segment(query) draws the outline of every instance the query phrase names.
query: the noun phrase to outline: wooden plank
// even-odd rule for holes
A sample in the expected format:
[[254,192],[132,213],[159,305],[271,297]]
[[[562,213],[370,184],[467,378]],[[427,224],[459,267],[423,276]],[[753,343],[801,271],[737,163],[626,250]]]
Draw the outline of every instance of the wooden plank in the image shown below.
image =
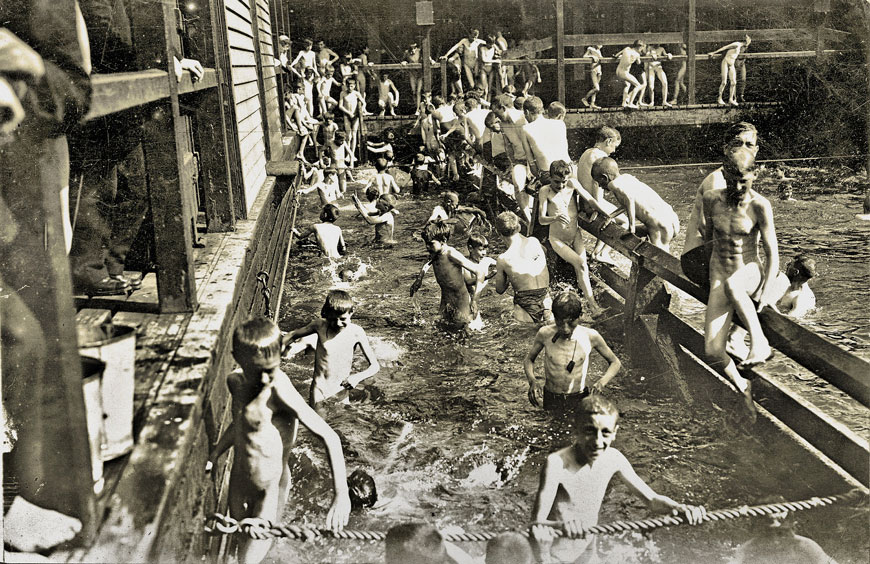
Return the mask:
[[687,50],[687,80],[688,102],[690,105],[696,103],[696,77],[697,35],[696,26],[697,22],[696,9],[696,0],[688,0],[688,16],[686,40]]
[[231,46],[230,51],[231,61],[233,66],[245,66],[256,67],[256,59],[253,52],[238,49]]
[[555,47],[557,63],[557,100],[564,105],[566,100],[565,75],[565,50],[564,15],[564,0],[555,0],[555,23],[556,27],[555,34]]
[[77,326],[100,326],[111,321],[112,317],[112,312],[107,309],[85,308],[80,310],[76,314],[75,318]]
[[246,52],[256,53],[255,48],[258,42],[255,42],[252,37],[234,29],[228,29],[228,36],[229,46],[233,49]]
[[546,37],[546,38],[535,40],[523,41],[523,44],[509,49],[505,52],[505,58],[513,58],[526,57],[531,55],[535,55],[540,52],[548,50],[554,46],[552,37]]
[[244,17],[232,9],[231,10],[228,2],[225,12],[225,24],[227,29],[246,35],[250,37],[251,27],[247,9],[246,8]]
[[[815,38],[813,30],[803,28],[793,29],[765,29],[696,31],[696,38],[698,43],[726,43],[743,39],[746,34],[750,35],[754,42],[764,41],[789,42],[805,42]],[[686,36],[681,32],[614,33],[572,34],[565,35],[565,45],[569,47],[584,47],[588,45],[628,45],[639,39],[644,41],[648,44],[678,44],[683,42]]]

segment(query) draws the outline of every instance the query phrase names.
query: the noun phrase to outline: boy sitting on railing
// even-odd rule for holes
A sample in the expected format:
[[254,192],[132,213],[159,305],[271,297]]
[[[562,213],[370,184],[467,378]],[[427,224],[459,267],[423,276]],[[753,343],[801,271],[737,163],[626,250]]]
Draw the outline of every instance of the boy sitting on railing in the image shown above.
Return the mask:
[[[610,446],[616,437],[619,415],[616,405],[598,393],[582,399],[576,418],[573,444],[549,455],[544,463],[533,512],[534,525],[532,531],[540,561],[575,562],[597,561],[596,539],[585,536],[584,529],[597,524],[599,511],[608,485],[614,475],[618,474],[633,493],[645,501],[648,509],[659,513],[684,514],[690,524],[700,523],[706,513],[704,507],[681,504],[668,497],[655,492],[639,477],[623,454]],[[553,526],[562,527],[564,537],[553,539]]]
[[619,204],[618,208],[607,217],[611,219],[624,212],[628,218],[628,229],[633,235],[636,231],[636,224],[639,219],[644,225],[651,243],[669,253],[669,243],[680,230],[679,219],[671,206],[666,202],[650,187],[632,175],[620,173],[617,162],[608,156],[595,162],[591,170],[592,177],[599,185],[612,192]]
[[[232,395],[232,421],[209,456],[207,471],[230,446],[236,447],[229,483],[229,513],[234,519],[259,518],[276,522],[282,513],[291,485],[289,458],[295,437],[294,428],[296,419],[324,441],[332,471],[335,497],[327,515],[326,526],[336,531],[341,530],[347,523],[351,507],[348,491],[344,458],[338,435],[305,401],[279,366],[283,342],[281,331],[275,323],[264,318],[252,318],[235,329],[233,336],[233,355],[241,368],[227,377],[227,385]],[[265,557],[272,543],[272,539],[254,539],[244,535],[238,545],[238,560],[242,563],[258,563]]]

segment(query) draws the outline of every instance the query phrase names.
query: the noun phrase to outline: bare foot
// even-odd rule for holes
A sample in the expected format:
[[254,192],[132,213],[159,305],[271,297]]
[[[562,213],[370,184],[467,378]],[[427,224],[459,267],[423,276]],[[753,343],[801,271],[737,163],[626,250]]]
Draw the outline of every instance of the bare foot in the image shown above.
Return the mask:
[[747,368],[765,363],[773,357],[774,353],[773,351],[767,343],[763,345],[752,346],[747,357],[737,366],[740,368]]
[[751,383],[747,381],[747,385],[745,389],[742,393],[743,398],[745,407],[747,411],[747,417],[750,423],[754,423],[757,419],[757,413],[752,396]]
[[738,106],[738,102],[735,100],[731,100],[730,103],[730,105],[736,107]]
[[601,106],[597,106],[599,105],[593,103],[589,106],[593,109],[601,109]]
[[580,101],[587,107],[590,107],[590,104],[585,98]]
[[4,518],[4,528],[5,542],[21,552],[36,552],[48,550],[72,539],[81,529],[81,522],[77,519],[52,510],[39,507],[25,500],[19,496],[15,498],[12,505]]
[[670,108],[672,108],[673,107],[671,103],[667,101],[663,101],[662,103],[663,107]]
[[717,100],[717,104],[721,106],[725,106],[726,104],[721,98]]

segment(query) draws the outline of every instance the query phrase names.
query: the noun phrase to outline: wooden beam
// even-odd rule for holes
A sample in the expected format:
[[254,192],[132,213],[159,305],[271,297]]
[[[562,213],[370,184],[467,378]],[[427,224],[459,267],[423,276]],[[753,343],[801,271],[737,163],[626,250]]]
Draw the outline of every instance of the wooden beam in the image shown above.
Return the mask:
[[688,82],[687,86],[688,96],[688,104],[692,105],[696,103],[696,44],[697,40],[696,25],[697,21],[696,14],[696,0],[688,0],[688,11],[687,32],[685,40],[687,47],[687,74]]
[[423,91],[431,92],[432,88],[432,70],[431,47],[431,26],[425,26],[425,30],[423,36],[421,53],[423,73]]
[[556,70],[557,78],[557,98],[560,103],[565,104],[566,98],[565,70],[565,44],[564,21],[564,0],[555,0],[555,23],[556,27],[555,32],[555,45],[557,64]]
[[522,45],[508,49],[504,54],[505,58],[517,58],[530,56],[550,49],[554,47],[553,37],[542,38],[544,39],[524,41]]
[[448,92],[448,84],[447,75],[448,77],[447,68],[447,61],[441,58],[440,63],[441,87],[441,95],[446,99]]
[[[794,29],[768,29],[696,31],[696,42],[701,43],[725,43],[742,39],[747,34],[751,36],[753,42],[763,41],[786,42],[803,42],[814,40],[816,31],[806,28],[796,28]],[[686,36],[681,32],[634,33],[629,32],[619,33],[569,34],[565,36],[565,45],[569,47],[580,47],[593,44],[612,45],[628,45],[639,39],[644,41],[648,44],[676,44],[684,42]]]

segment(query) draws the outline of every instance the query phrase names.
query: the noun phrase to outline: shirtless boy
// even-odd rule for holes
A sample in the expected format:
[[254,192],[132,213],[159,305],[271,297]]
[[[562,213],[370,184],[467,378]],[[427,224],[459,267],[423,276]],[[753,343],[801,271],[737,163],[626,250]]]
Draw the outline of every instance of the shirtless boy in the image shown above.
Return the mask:
[[396,200],[394,195],[390,194],[383,194],[378,197],[374,204],[375,210],[375,216],[367,211],[355,193],[352,197],[353,202],[358,211],[362,214],[365,221],[375,227],[375,235],[372,243],[376,245],[391,246],[397,242],[394,237],[395,221],[395,215],[399,214],[395,207]]
[[[597,331],[580,325],[582,306],[579,296],[568,290],[557,295],[553,302],[552,310],[555,324],[542,326],[538,331],[531,348],[523,362],[524,373],[529,383],[528,398],[532,405],[561,412],[577,410],[581,400],[592,392],[600,393],[621,368],[621,363]],[[604,375],[589,389],[586,382],[590,355],[593,348],[609,363]],[[534,364],[541,351],[545,352],[545,381],[543,389],[536,378]]]
[[471,89],[475,87],[478,63],[478,47],[484,42],[479,39],[479,30],[473,29],[469,32],[468,37],[463,38],[443,55],[441,59],[449,59],[453,53],[459,51],[462,62],[462,68],[465,77]]
[[547,119],[542,116],[543,108],[543,102],[539,97],[533,96],[526,99],[523,105],[524,114],[527,122],[523,127],[524,150],[533,174],[549,171],[551,163],[557,160],[561,160],[571,164],[572,161],[568,152],[567,131],[564,121]]
[[[303,327],[291,331],[285,337],[286,344],[313,334],[317,335],[317,345],[315,353],[314,372],[310,391],[309,404],[316,409],[322,401],[336,395],[344,389],[353,389],[361,382],[377,373],[380,366],[364,330],[359,326],[351,322],[354,306],[351,296],[344,290],[330,290],[321,311],[321,316]],[[355,374],[351,374],[354,351],[358,345],[369,366],[364,370]]]
[[664,47],[660,46],[650,45],[648,49],[648,54],[654,59],[646,62],[645,67],[645,71],[647,75],[647,86],[649,93],[649,99],[650,105],[655,105],[655,85],[657,77],[661,83],[662,87],[662,105],[665,107],[672,107],[668,99],[668,80],[662,66],[662,59],[671,59],[672,55],[666,51]]
[[542,186],[539,195],[539,211],[538,220],[541,225],[549,225],[549,234],[548,239],[554,251],[574,268],[578,284],[589,304],[592,316],[598,316],[602,311],[595,298],[591,286],[582,232],[577,222],[578,212],[577,198],[582,198],[589,207],[604,215],[604,210],[591,195],[587,194],[576,180],[570,177],[571,169],[567,162],[558,160],[552,163],[549,169],[550,184]]
[[[687,91],[687,88],[684,80],[687,70],[687,62],[684,58],[680,63],[674,84],[673,98],[669,101],[671,105],[676,105],[678,101],[680,90]],[[678,55],[685,56],[687,53],[687,48],[685,44],[680,44],[678,50]]]
[[[405,70],[408,74],[412,96],[414,97],[417,110],[419,111],[421,100],[421,94],[423,83],[422,70],[415,68],[409,68]],[[412,42],[404,52],[402,64],[404,65],[411,64],[415,65],[421,63],[421,52],[416,42]]]
[[[253,318],[236,328],[233,337],[233,355],[241,369],[227,376],[227,385],[232,396],[233,419],[210,454],[208,470],[230,446],[235,447],[229,486],[229,513],[234,519],[259,518],[274,522],[281,517],[291,484],[289,459],[294,440],[295,423],[297,419],[325,443],[333,476],[334,499],[327,515],[326,525],[333,530],[341,530],[347,522],[351,507],[347,485],[345,463],[338,435],[304,400],[280,368],[282,337],[278,326],[264,318]],[[253,539],[245,535],[238,543],[238,561],[245,564],[256,564],[264,559],[272,543],[271,539]]]
[[486,215],[484,211],[474,206],[459,205],[459,197],[457,193],[453,191],[446,191],[441,194],[441,204],[435,206],[427,222],[442,221],[453,225],[455,230],[457,224],[461,224],[462,230],[467,234],[477,224],[481,223],[486,219]]
[[[477,310],[476,297],[479,292],[476,288],[478,267],[456,249],[447,244],[453,228],[443,221],[427,223],[422,232],[422,236],[429,254],[429,260],[423,267],[411,287],[411,297],[416,292],[430,266],[434,269],[435,277],[441,289],[440,315],[446,327],[452,330],[463,330],[475,317]],[[475,276],[475,289],[473,295],[467,291],[463,269]]]
[[395,109],[398,105],[399,99],[399,93],[394,83],[389,77],[388,73],[385,72],[381,74],[381,79],[378,84],[378,94],[379,92],[378,104],[380,112],[378,116],[385,116],[385,111],[389,111],[389,116],[396,116]]
[[374,161],[376,173],[372,180],[367,184],[366,189],[373,187],[377,189],[379,194],[400,193],[401,191],[393,176],[387,170],[389,164],[386,158],[380,157]]
[[[532,535],[538,544],[539,559],[548,562],[572,562],[585,563],[597,561],[597,549],[594,537],[584,536],[583,529],[597,524],[600,509],[609,483],[614,475],[618,475],[631,491],[645,502],[649,510],[659,513],[683,514],[690,524],[700,523],[706,513],[703,507],[681,504],[668,497],[656,493],[639,477],[623,454],[610,446],[616,437],[619,415],[616,405],[599,394],[594,394],[580,401],[580,408],[576,418],[573,444],[549,455],[543,466],[532,518],[537,523],[560,521],[564,536],[553,540],[553,528],[543,524],[533,526]],[[553,542],[548,551],[546,543]]]
[[334,224],[340,214],[339,208],[333,204],[325,204],[320,215],[320,223],[315,223],[307,229],[301,232],[294,229],[294,233],[300,241],[314,234],[316,238],[321,251],[327,258],[336,259],[346,254],[346,246],[343,238],[342,229]]
[[339,56],[335,51],[325,46],[324,40],[319,40],[316,45],[316,63],[319,74],[324,75],[326,70],[333,68],[335,63],[339,60]]
[[289,66],[290,70],[300,79],[304,76],[304,71],[307,69],[311,69],[319,74],[315,60],[315,53],[312,49],[313,43],[311,39],[303,39],[303,48],[297,55]]
[[601,52],[602,45],[589,45],[582,56],[585,58],[591,58],[593,62],[590,66],[589,74],[592,85],[592,87],[586,94],[581,101],[585,106],[594,109],[601,109],[596,104],[596,99],[597,95],[600,90],[600,82],[602,74],[602,67],[600,60],[603,56]]
[[620,205],[609,217],[614,217],[625,212],[628,219],[628,230],[634,235],[637,221],[642,222],[646,228],[650,242],[669,253],[669,244],[679,231],[679,219],[671,206],[666,202],[650,187],[632,175],[620,173],[617,162],[609,157],[605,157],[594,163],[591,172],[593,179],[612,193]]
[[514,213],[507,211],[498,215],[495,222],[495,228],[509,248],[497,258],[494,282],[497,293],[503,294],[510,284],[514,290],[514,319],[527,322],[542,323],[550,321],[552,300],[549,294],[549,273],[546,261],[546,253],[536,237],[526,237],[520,234],[520,220]]
[[709,53],[712,56],[724,52],[720,67],[721,73],[721,80],[718,93],[717,103],[724,106],[726,103],[723,99],[724,90],[727,84],[730,80],[729,99],[730,106],[738,106],[737,97],[737,72],[735,67],[735,63],[742,50],[748,47],[751,42],[750,36],[746,35],[744,41],[739,41],[733,42]]
[[365,101],[357,90],[357,83],[356,78],[347,78],[345,82],[346,89],[341,94],[338,108],[343,113],[345,129],[352,155],[356,153],[357,140],[359,128],[359,115],[365,105]]
[[632,46],[624,49],[617,54],[618,62],[616,73],[617,78],[625,82],[622,98],[622,107],[638,109],[638,105],[634,102],[643,89],[642,84],[630,72],[631,66],[638,61],[645,46],[644,41],[636,40]]
[[523,112],[513,109],[510,95],[503,94],[498,96],[493,100],[491,108],[499,119],[505,142],[505,151],[511,163],[511,176],[515,191],[514,195],[526,223],[531,226],[534,202],[532,196],[525,191],[529,170],[523,141],[524,135],[523,126],[527,123]]
[[[743,394],[751,420],[756,417],[749,382],[740,375],[734,362],[725,349],[732,317],[736,311],[750,335],[750,351],[742,366],[751,366],[765,362],[771,356],[772,351],[760,325],[758,314],[764,307],[775,304],[777,297],[773,291],[779,266],[778,247],[770,202],[751,188],[756,176],[755,156],[748,150],[739,146],[729,150],[729,160],[723,168],[727,188],[712,190],[703,195],[703,212],[704,240],[713,243],[710,261],[710,290],[705,318],[705,350],[708,355],[723,366],[723,370]],[[762,265],[758,251],[759,238],[766,254],[766,265]]]

